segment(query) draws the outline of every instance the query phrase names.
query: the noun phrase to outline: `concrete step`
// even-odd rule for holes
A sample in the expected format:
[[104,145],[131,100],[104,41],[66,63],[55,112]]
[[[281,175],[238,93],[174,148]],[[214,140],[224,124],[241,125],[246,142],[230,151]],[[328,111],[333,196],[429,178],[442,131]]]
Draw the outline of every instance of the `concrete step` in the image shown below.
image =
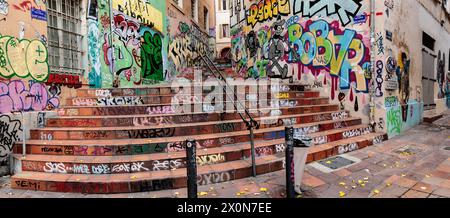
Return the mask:
[[[129,173],[85,175],[87,174],[69,174],[25,171],[14,175],[11,179],[11,187],[17,189],[63,192],[71,192],[93,194],[102,194],[123,193],[186,188],[187,173],[185,168],[180,168],[172,170],[148,171],[144,171],[142,165],[138,164],[130,168]],[[245,160],[238,160],[208,165],[198,166],[198,172],[197,183],[200,185],[209,185],[249,177],[251,173],[251,162],[249,158]],[[308,154],[307,162],[317,161],[341,153],[349,152],[349,148],[356,150],[379,143],[387,136],[377,133],[372,133],[367,135],[352,138],[352,140],[346,139],[323,145],[313,147]],[[263,156],[256,159],[256,173],[259,175],[284,169],[285,164],[283,151],[278,154]],[[348,143],[353,143],[350,147]]]
[[[30,130],[31,139],[50,140],[76,139],[81,140],[114,139],[155,138],[181,136],[222,133],[247,130],[247,126],[240,119],[234,120],[219,120],[213,121],[192,123],[170,124],[164,123],[157,125],[148,125],[144,126],[140,125],[126,126],[96,127],[47,127]],[[332,111],[316,114],[305,114],[302,116],[290,117],[290,115],[272,116],[266,116],[258,119],[261,129],[272,127],[302,123],[314,122],[314,119],[329,120],[341,117],[345,118],[349,117],[348,112],[342,111]]]

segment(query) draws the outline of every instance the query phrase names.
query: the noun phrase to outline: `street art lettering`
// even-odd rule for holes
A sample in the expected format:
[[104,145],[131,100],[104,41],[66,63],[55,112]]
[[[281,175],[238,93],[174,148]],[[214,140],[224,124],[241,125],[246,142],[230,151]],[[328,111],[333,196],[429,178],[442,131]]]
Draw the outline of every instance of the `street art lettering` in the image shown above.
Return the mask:
[[221,163],[225,162],[225,156],[221,154],[212,154],[214,155],[209,155],[197,156],[196,160],[198,165],[200,166],[209,165],[220,163]]
[[313,16],[317,16],[322,15],[322,17],[326,17],[333,16],[337,15],[342,25],[345,26],[349,24],[358,13],[362,6],[362,0],[294,0],[293,6],[294,10],[293,12],[295,16],[295,14],[302,13],[302,16],[305,17],[312,18]]
[[218,183],[227,182],[225,181],[230,181],[232,178],[229,172],[214,172],[214,173],[199,175],[198,174],[197,180],[197,184],[200,185],[208,185]]
[[98,98],[96,103],[98,103],[95,105],[102,106],[111,106],[130,105],[143,105],[144,103],[142,97],[129,96],[126,96],[122,97],[116,97],[102,98]]
[[[336,77],[340,77],[340,89],[350,89],[350,82],[356,82],[356,91],[363,92],[368,92],[368,81],[365,77],[363,70],[369,65],[369,50],[362,40],[362,36],[357,34],[356,31],[348,29],[341,30],[338,23],[334,21],[330,24],[324,20],[317,20],[304,27],[298,23],[293,24],[288,27],[288,38],[289,42],[293,48],[289,54],[288,63],[298,63],[309,68],[313,74],[317,74],[323,69],[329,71],[330,75]],[[334,99],[334,93],[337,81],[333,78],[332,87],[332,98]]]
[[163,69],[162,46],[162,41],[161,36],[157,33],[153,33],[146,31],[143,35],[143,41],[141,50],[142,70],[142,78],[147,79],[158,81],[164,81]]
[[19,80],[15,80],[7,84],[3,82],[0,82],[0,113],[8,113],[16,111],[37,111],[52,110],[59,107],[60,101],[57,94],[46,90],[48,89],[43,84],[36,82],[30,82],[28,91],[23,81]]
[[82,84],[80,80],[79,75],[72,75],[62,74],[58,74],[50,73],[48,79],[45,84],[47,85],[51,85],[53,84],[57,85],[66,86],[69,88],[73,88],[77,89],[82,87]]
[[351,144],[341,145],[338,147],[338,154],[343,154],[357,150],[358,150],[358,144],[356,143],[349,143]]
[[14,37],[0,35],[0,76],[8,78],[15,76],[25,78],[29,76],[39,82],[47,81],[50,69],[48,63],[48,52],[46,46],[39,40],[31,40],[24,39],[20,40]]
[[384,79],[383,78],[383,73],[384,65],[382,61],[380,59],[376,64],[376,97],[382,97],[384,95],[383,90],[382,88]]
[[378,51],[377,55],[384,55],[384,47],[383,38],[384,40],[382,33],[380,32],[376,34],[376,43]]
[[183,167],[187,164],[181,159],[176,159],[174,160],[163,160],[165,161],[159,160],[154,160],[152,165],[153,165],[152,171],[170,170],[175,170]]
[[163,30],[163,17],[162,13],[149,3],[149,2],[137,0],[112,0],[112,5],[114,10],[117,10],[126,15],[137,20],[141,23],[151,28],[154,28],[160,32],[164,31]]
[[275,145],[275,151],[276,153],[280,153],[285,152],[286,147],[285,144],[279,144]]
[[290,14],[290,0],[262,0],[258,3],[252,4],[247,12],[247,24],[252,26],[253,27],[259,22],[264,22],[270,19],[275,18],[280,15],[281,15],[285,16]]
[[112,172],[115,173],[124,173],[137,172],[141,172],[150,171],[148,168],[144,167],[144,162],[133,162],[131,163],[126,163],[116,164],[112,166]]
[[22,123],[18,120],[11,119],[11,117],[7,115],[0,115],[0,162],[6,160],[9,155],[12,151],[14,145],[16,141],[20,140],[20,135],[22,131]]
[[64,163],[57,163],[47,162],[44,167],[43,170],[44,172],[51,173],[58,173],[65,174],[67,173],[66,166],[65,167]]
[[383,142],[384,138],[383,136],[376,136],[373,140],[373,145],[381,144]]

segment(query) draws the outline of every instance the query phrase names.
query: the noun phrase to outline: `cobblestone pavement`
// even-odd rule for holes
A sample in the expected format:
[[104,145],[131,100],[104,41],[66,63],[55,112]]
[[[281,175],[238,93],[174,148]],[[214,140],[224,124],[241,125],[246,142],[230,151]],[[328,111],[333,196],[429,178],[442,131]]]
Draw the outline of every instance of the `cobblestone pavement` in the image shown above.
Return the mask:
[[[394,138],[381,144],[346,154],[361,161],[352,165],[327,173],[316,167],[317,163],[307,165],[302,187],[304,191],[301,197],[306,198],[430,198],[450,198],[450,129],[433,125],[420,125],[406,132],[402,135]],[[255,178],[250,178],[212,185],[199,187],[200,197],[249,198],[283,198],[285,191],[285,171],[280,171],[273,173],[259,176]],[[58,193],[18,190],[11,189],[9,183],[9,177],[2,177],[0,181],[0,198],[62,198],[66,197],[75,198],[134,198],[187,197],[186,189],[126,194],[102,195],[91,195],[64,193]],[[449,124],[448,116],[443,118],[448,120],[439,122]]]

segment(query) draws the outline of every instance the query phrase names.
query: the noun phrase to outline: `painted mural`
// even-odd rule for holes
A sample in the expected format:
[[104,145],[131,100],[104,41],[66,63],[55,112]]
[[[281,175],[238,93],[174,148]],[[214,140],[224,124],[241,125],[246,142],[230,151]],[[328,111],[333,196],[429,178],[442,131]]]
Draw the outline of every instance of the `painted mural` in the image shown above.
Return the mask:
[[249,78],[275,78],[290,81],[299,81],[321,89],[333,100],[341,105],[341,109],[368,114],[368,98],[370,77],[366,74],[370,67],[370,43],[369,6],[366,1],[356,0],[347,1],[325,0],[316,1],[306,0],[295,0],[251,1],[233,0],[231,6],[231,24],[233,65],[236,71],[236,77]]
[[[391,138],[417,125],[422,121],[423,107],[423,103],[420,103],[415,100],[411,100],[407,103],[406,112],[403,108],[404,106],[400,104],[401,101],[395,96],[385,97],[386,117],[386,123],[388,136]],[[405,114],[405,116],[402,115]]]
[[92,0],[88,18],[89,26],[88,37],[93,40],[89,40],[89,59],[90,71],[88,75],[90,85],[96,87],[102,87],[106,88],[115,87],[131,87],[158,83],[165,80],[164,75],[164,65],[167,59],[167,55],[164,49],[167,45],[166,28],[165,14],[166,8],[166,2],[153,0],[149,1],[129,0],[102,0],[98,1]]
[[6,114],[14,112],[40,111],[51,110],[59,107],[60,103],[59,96],[62,90],[54,85],[55,79],[49,82],[49,78],[54,78],[54,75],[50,74],[49,57],[47,45],[47,21],[45,1],[3,0],[0,3],[0,25],[7,28],[0,28],[0,114]]

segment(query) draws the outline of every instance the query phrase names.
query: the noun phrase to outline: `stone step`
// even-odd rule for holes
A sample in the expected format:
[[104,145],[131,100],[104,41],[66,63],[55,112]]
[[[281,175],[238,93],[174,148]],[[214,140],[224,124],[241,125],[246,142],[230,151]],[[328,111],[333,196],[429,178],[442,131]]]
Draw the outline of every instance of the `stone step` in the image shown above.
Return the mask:
[[[165,106],[163,107],[159,106],[139,105],[133,106],[124,105],[120,106],[98,107],[89,107],[81,108],[83,107],[73,108],[64,108],[58,109],[58,116],[101,116],[124,115],[163,115],[184,114],[203,113],[203,107],[199,107],[198,109],[190,107],[192,105],[186,105],[186,107],[182,105],[178,106]],[[337,104],[324,104],[322,105],[310,105],[290,107],[267,106],[263,108],[253,109],[249,108],[249,112],[255,112],[263,110],[278,110],[276,109],[286,110],[292,113],[307,113],[316,111],[320,111],[320,108],[324,108],[329,107],[332,109],[339,107]],[[233,109],[231,112],[228,108],[224,107],[224,113],[232,114],[237,112]]]
[[[242,123],[242,119],[237,114],[202,113],[200,114],[185,114],[167,115],[163,116],[159,115],[129,115],[107,116],[81,116],[67,117],[47,118],[45,126],[48,127],[108,127],[130,126],[134,127],[153,126],[167,125],[203,122],[222,121],[220,122],[230,121]],[[291,119],[290,123],[300,123],[302,118],[305,119],[312,116],[314,121],[314,116],[322,114],[332,113],[338,111],[323,111],[325,112],[298,114],[293,114],[274,116],[267,116],[271,114],[262,114],[254,116],[255,120],[267,123],[265,120],[278,118],[279,119]],[[291,120],[294,118],[298,119],[295,121]],[[260,123],[261,125],[265,123]]]
[[[30,130],[31,139],[50,140],[60,140],[69,139],[86,140],[109,139],[125,139],[148,138],[153,138],[196,135],[201,134],[211,134],[222,133],[247,130],[247,126],[239,119],[237,120],[221,120],[192,123],[170,124],[163,123],[159,125],[141,126],[137,125],[129,126],[91,127],[47,127]],[[320,114],[306,114],[301,116],[290,118],[290,114],[279,116],[267,116],[255,119],[259,122],[261,129],[272,127],[301,123],[314,122],[314,119],[322,119],[330,120],[340,116],[343,118],[349,117],[348,112],[330,111],[332,112],[323,112]]]
[[[180,89],[183,90],[182,86],[168,84],[166,85],[161,85],[145,87],[127,88],[121,88],[99,89],[90,89],[83,88],[77,89],[77,97],[99,97],[122,96],[129,96],[152,95],[161,95],[176,94],[180,92]],[[277,86],[281,88],[276,88],[277,83],[273,83],[272,86],[262,85],[264,83],[260,83],[259,89],[264,90],[271,90],[273,89],[283,91],[305,91],[305,85],[299,84],[289,84],[281,83]],[[221,86],[217,86],[217,84],[211,83],[204,83],[200,85],[194,84],[190,87],[192,92],[196,89],[202,90],[208,88],[213,87],[217,87],[221,88]],[[237,85],[234,87],[238,87],[247,86],[244,91],[248,92],[250,89],[247,83],[243,85]],[[259,86],[251,86],[254,88]],[[236,88],[233,90],[237,91]]]
[[[185,168],[181,168],[173,170],[169,170],[137,172],[143,166],[138,165],[133,168],[136,171],[129,173],[89,175],[77,174],[66,174],[25,171],[12,176],[11,181],[11,187],[17,189],[62,192],[70,192],[92,194],[102,194],[123,193],[164,190],[172,189],[185,188],[187,179],[187,172]],[[209,185],[249,177],[251,173],[251,162],[249,158],[246,160],[238,160],[210,165],[198,166],[197,174],[197,185]],[[312,147],[308,155],[307,162],[318,161],[339,154],[339,151],[344,152],[349,152],[349,149],[341,148],[349,143],[357,144],[354,146],[349,146],[353,149],[359,149],[379,143],[387,136],[377,133],[372,133],[367,135],[352,138],[351,142],[347,139],[346,139],[323,145]],[[277,154],[264,156],[256,159],[256,173],[259,175],[284,169],[285,164],[284,159],[284,154],[281,152]]]
[[[27,142],[27,153],[32,154],[84,156],[116,156],[175,152],[180,151],[184,151],[184,145],[187,137],[172,137],[170,138],[157,138],[153,140],[138,139],[130,140],[87,140],[82,142],[79,140],[57,140],[53,141],[33,140]],[[340,140],[348,137],[369,134],[371,129],[365,125],[361,125],[361,119],[347,119],[339,121],[325,122],[308,126],[304,124],[295,126],[313,137],[313,143],[318,145],[337,140]],[[230,134],[212,134],[198,135],[190,137],[197,140],[197,149],[207,149],[248,142],[249,138],[248,131],[241,131]],[[284,138],[284,127],[275,127],[261,130],[255,130],[255,141],[259,140],[268,141]],[[14,149],[15,153],[22,153],[22,146],[18,142]],[[340,125],[347,125],[346,128],[333,129],[337,122]]]

